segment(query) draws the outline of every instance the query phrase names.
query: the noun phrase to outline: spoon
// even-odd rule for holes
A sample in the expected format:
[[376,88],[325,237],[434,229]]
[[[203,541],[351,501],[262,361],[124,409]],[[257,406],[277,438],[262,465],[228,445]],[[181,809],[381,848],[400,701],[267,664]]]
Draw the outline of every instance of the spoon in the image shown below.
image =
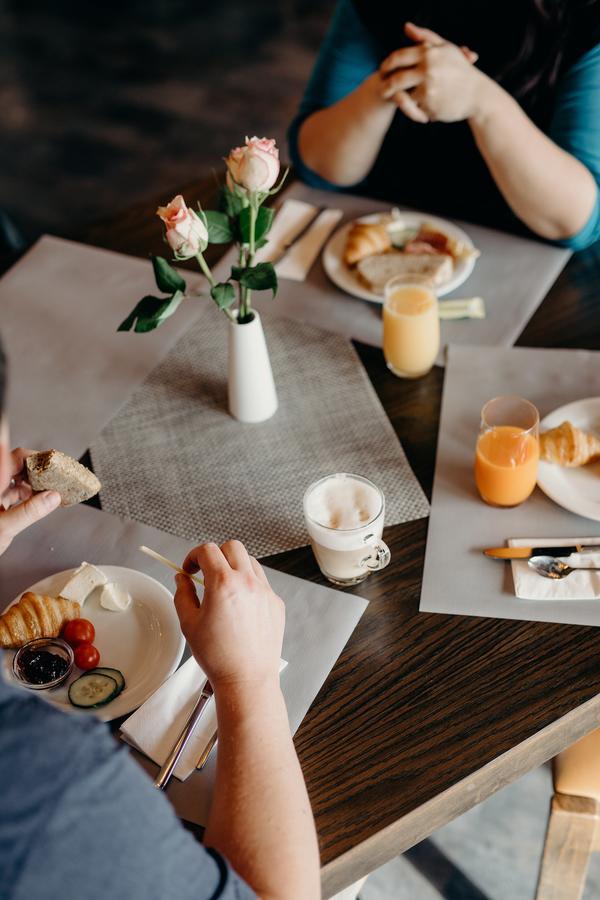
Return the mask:
[[566,577],[574,571],[600,571],[600,567],[590,567],[586,566],[578,567],[573,567],[551,556],[533,556],[528,561],[528,565],[542,576],[554,579],[561,579]]

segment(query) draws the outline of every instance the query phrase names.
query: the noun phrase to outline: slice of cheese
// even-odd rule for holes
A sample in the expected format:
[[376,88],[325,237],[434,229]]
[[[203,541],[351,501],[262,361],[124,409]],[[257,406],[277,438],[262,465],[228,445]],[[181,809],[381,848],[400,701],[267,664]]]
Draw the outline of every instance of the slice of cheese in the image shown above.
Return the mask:
[[100,605],[105,609],[117,612],[121,612],[127,610],[130,606],[132,602],[131,596],[126,589],[113,582],[108,582],[102,588],[100,595]]
[[96,567],[84,561],[75,572],[74,572],[60,592],[60,596],[67,600],[71,600],[78,603],[82,606],[87,598],[96,587],[107,584],[107,577]]

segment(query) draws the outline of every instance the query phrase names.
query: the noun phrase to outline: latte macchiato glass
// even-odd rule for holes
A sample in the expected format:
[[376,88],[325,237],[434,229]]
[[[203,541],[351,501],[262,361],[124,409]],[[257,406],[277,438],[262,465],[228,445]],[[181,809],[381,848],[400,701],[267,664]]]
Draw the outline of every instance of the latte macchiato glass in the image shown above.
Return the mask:
[[385,503],[384,496],[380,489],[365,477],[344,473],[337,473],[318,480],[307,489],[303,501],[305,521],[315,556],[322,573],[328,580],[337,585],[348,586],[361,582],[372,572],[383,568],[390,563],[390,550],[381,538],[384,524]]

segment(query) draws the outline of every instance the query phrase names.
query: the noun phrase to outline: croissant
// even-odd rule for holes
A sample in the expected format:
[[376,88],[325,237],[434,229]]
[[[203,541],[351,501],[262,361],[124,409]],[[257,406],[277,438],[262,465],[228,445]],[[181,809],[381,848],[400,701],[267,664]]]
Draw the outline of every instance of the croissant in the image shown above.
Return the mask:
[[354,265],[364,258],[390,249],[392,245],[390,237],[386,228],[383,224],[358,223],[353,224],[348,235],[344,253],[344,260],[348,266]]
[[571,422],[567,421],[558,426],[540,435],[540,455],[543,460],[567,467],[578,467],[600,458],[600,438],[576,428]]
[[60,598],[56,599],[31,592],[26,592],[17,603],[0,616],[0,648],[18,648],[30,640],[41,637],[57,637],[66,621],[80,617],[81,608],[78,603]]

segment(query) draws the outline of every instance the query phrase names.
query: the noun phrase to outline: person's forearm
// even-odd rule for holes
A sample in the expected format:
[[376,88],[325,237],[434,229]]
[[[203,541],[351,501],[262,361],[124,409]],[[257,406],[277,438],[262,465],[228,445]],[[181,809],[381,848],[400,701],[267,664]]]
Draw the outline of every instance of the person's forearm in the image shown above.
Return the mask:
[[581,162],[562,149],[533,124],[515,100],[492,80],[482,76],[477,109],[469,121],[476,142],[498,187],[512,210],[531,230],[548,239],[557,240],[571,237],[583,228],[592,212],[597,190],[593,176]]
[[318,111],[307,118],[301,126],[299,134],[299,151],[304,164],[327,181],[340,186],[349,186],[362,180],[372,168],[395,112],[395,104],[381,100],[379,73],[370,76],[354,91],[333,105]]
[[291,737],[285,704],[277,680],[262,687],[250,690],[233,687],[217,689],[216,694],[219,739],[214,797],[205,834],[205,843],[222,853],[262,900],[309,900],[320,897],[319,854],[313,817],[306,789]]

